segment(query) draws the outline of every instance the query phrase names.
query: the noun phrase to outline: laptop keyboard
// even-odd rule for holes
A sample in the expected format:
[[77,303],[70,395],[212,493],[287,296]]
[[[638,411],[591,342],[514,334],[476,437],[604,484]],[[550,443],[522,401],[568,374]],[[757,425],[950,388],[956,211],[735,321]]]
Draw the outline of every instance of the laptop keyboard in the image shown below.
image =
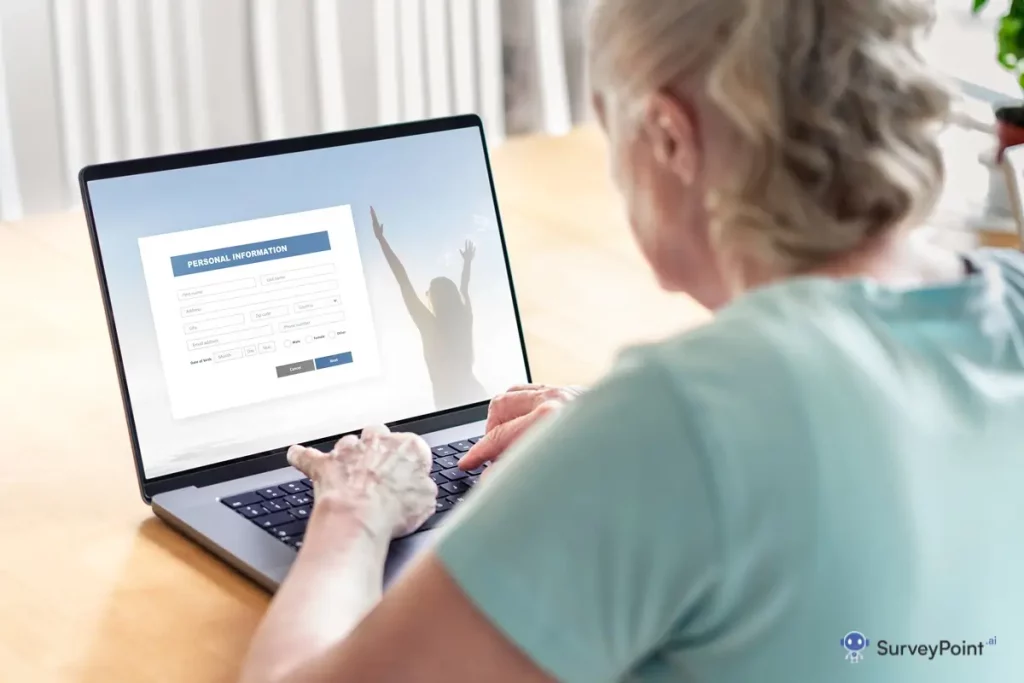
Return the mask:
[[[222,503],[269,533],[280,541],[296,549],[301,548],[308,520],[315,502],[312,483],[307,477],[271,487],[259,489],[220,499]],[[437,486],[435,514],[425,522],[418,531],[431,529],[442,523],[453,507],[462,502],[470,489],[478,482],[484,467],[465,473],[458,468],[458,461],[481,437],[474,438],[432,448],[433,460],[430,476]]]

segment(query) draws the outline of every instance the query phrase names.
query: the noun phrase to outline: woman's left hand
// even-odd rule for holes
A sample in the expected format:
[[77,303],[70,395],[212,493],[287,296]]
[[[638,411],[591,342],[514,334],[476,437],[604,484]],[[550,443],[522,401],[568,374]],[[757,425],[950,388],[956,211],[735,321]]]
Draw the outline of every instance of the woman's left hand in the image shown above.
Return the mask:
[[316,506],[343,506],[350,508],[370,534],[381,541],[410,534],[421,526],[435,511],[436,487],[429,475],[432,462],[430,448],[420,437],[412,434],[393,433],[384,426],[365,429],[361,438],[351,435],[342,438],[329,453],[302,446],[292,446],[288,452],[288,462],[307,475],[313,481]]

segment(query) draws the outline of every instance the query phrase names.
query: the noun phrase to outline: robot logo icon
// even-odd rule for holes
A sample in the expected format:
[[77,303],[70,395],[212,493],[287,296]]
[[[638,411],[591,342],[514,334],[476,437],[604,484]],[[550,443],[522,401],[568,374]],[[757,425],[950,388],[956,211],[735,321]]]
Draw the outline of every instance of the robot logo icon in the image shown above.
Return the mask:
[[842,646],[847,650],[846,659],[854,664],[859,663],[864,657],[863,651],[867,648],[870,642],[861,632],[853,631],[844,636],[841,642]]

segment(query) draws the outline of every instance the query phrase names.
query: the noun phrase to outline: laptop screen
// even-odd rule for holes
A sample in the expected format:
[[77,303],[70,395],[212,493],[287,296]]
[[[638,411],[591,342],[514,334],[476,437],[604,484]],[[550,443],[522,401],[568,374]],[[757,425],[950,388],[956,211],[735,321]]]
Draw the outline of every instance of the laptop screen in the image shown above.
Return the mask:
[[485,401],[509,386],[527,380],[527,370],[481,134],[476,126],[355,144],[89,181],[87,187],[146,480],[157,478],[362,428],[368,424],[400,421]]

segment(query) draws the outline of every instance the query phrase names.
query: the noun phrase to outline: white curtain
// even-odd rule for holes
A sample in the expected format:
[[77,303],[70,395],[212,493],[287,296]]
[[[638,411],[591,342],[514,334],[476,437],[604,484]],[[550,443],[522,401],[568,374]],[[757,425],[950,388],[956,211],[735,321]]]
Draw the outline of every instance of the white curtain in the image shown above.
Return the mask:
[[0,0],[0,220],[13,220],[25,214],[65,209],[77,201],[76,173],[85,164],[467,112],[481,113],[492,143],[522,132],[562,133],[587,115],[582,54],[582,0]]

